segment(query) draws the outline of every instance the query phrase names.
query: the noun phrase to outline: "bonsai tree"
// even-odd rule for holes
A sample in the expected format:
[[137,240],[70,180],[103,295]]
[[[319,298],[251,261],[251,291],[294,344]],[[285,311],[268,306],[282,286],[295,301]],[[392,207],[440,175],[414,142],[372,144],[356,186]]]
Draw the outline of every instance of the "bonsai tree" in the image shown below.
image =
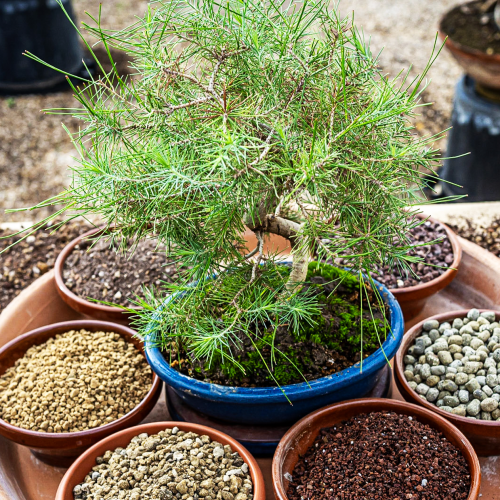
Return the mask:
[[[413,217],[412,204],[421,203],[421,172],[433,174],[438,152],[429,146],[435,138],[419,138],[410,124],[428,68],[416,80],[408,81],[408,73],[392,80],[383,75],[362,34],[348,17],[342,20],[327,0],[308,0],[301,3],[252,0],[171,0],[157,2],[132,26],[120,32],[102,29],[100,17],[83,26],[105,47],[113,64],[112,49],[126,52],[133,59],[134,75],[123,79],[116,70],[73,89],[79,108],[50,111],[68,113],[82,120],[82,129],[71,135],[80,155],[70,188],[49,203],[60,204],[74,216],[95,214],[127,244],[145,238],[156,238],[184,270],[182,281],[150,292],[142,314],[143,334],[154,332],[156,341],[167,349],[176,344],[193,358],[209,364],[218,360],[239,366],[233,352],[247,341],[259,352],[258,342],[269,325],[287,325],[295,333],[305,326],[313,328],[321,306],[318,297],[303,288],[312,261],[346,257],[354,271],[370,273],[376,264],[391,262],[408,265],[409,229],[422,222]],[[279,265],[277,255],[264,255],[264,240],[268,234],[282,236],[290,242],[293,259],[291,270]],[[246,229],[254,232],[259,244],[247,253],[242,235]],[[359,280],[361,297],[373,288],[365,279]],[[272,351],[279,348],[271,334],[265,338]],[[165,297],[181,292],[182,296],[165,302]]]

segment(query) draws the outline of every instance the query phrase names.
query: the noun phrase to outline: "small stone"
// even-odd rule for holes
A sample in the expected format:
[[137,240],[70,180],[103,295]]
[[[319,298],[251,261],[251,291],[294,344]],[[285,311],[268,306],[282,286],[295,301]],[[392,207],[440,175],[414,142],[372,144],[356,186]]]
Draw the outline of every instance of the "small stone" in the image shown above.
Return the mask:
[[437,401],[439,393],[439,390],[433,387],[429,389],[425,396],[428,402],[433,402]]
[[480,313],[480,316],[490,322],[490,323],[495,322],[496,318],[495,317],[495,312],[493,311],[487,311]]
[[472,349],[477,350],[479,347],[484,345],[484,343],[481,339],[477,338],[473,338],[471,341],[470,346]]
[[478,381],[474,378],[470,380],[465,384],[466,391],[467,390],[471,393],[481,388],[480,383],[479,385]]
[[474,399],[467,405],[466,410],[467,414],[473,416],[475,416],[479,414],[481,409],[479,401]]
[[414,356],[409,355],[405,355],[403,361],[405,365],[414,365],[416,362],[416,360]]
[[476,375],[476,380],[482,388],[486,383],[486,377],[484,376],[480,376]]
[[458,390],[458,386],[457,385],[454,381],[450,380],[445,380],[442,386],[443,388],[443,390],[453,393]]
[[448,344],[451,345],[457,345],[461,346],[463,343],[463,339],[461,335],[451,335],[453,336],[449,337]]
[[482,363],[478,362],[474,362],[470,361],[472,362],[466,362],[464,366],[464,372],[468,374],[475,374],[481,367]]
[[440,350],[442,351],[438,352],[438,357],[440,361],[443,365],[448,365],[452,363],[453,361],[452,355],[446,350]]
[[470,395],[469,391],[465,390],[461,390],[458,392],[458,396],[460,403],[468,403],[470,399]]
[[444,405],[453,408],[459,406],[460,402],[458,398],[455,396],[447,396],[443,398]]
[[420,374],[422,378],[422,379],[426,379],[430,377],[431,375],[431,368],[429,364],[426,363],[422,365],[420,369]]
[[435,342],[439,337],[440,339],[440,334],[438,330],[436,329],[434,329],[429,332],[429,338],[430,338],[432,342]]
[[447,369],[443,366],[440,365],[436,366],[432,366],[431,369],[431,374],[434,375],[441,376],[445,374],[446,370]]
[[437,385],[439,383],[440,379],[438,376],[433,375],[429,377],[428,377],[425,382],[429,387],[433,387]]
[[424,322],[423,326],[423,330],[429,332],[434,329],[438,329],[439,327],[440,326],[438,321],[436,320],[428,320]]
[[466,384],[468,381],[468,375],[464,373],[457,373],[455,377],[455,383],[460,386]]
[[414,373],[412,371],[406,370],[404,372],[405,379],[409,382],[414,380]]
[[469,310],[467,314],[467,318],[473,321],[477,320],[480,315],[480,313],[477,309],[473,308],[474,309]]
[[486,394],[480,389],[476,389],[472,394],[473,398],[478,400],[481,401],[482,401],[487,398]]
[[421,383],[416,387],[416,392],[424,396],[426,395],[430,387],[425,384]]
[[459,330],[463,325],[463,322],[461,318],[456,318],[453,320],[452,327]]
[[463,405],[459,405],[459,406],[452,409],[451,413],[456,415],[465,417],[466,415],[466,407]]
[[487,385],[484,385],[482,388],[483,393],[488,397],[491,397],[493,395],[493,391],[492,388]]

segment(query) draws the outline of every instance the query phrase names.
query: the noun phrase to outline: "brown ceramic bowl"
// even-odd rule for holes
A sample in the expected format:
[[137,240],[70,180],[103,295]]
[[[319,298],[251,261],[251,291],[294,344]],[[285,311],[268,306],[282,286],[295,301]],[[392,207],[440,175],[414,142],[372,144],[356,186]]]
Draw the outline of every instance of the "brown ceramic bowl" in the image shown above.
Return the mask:
[[272,464],[272,474],[275,496],[277,500],[287,500],[287,492],[289,481],[285,478],[285,474],[292,474],[300,456],[304,455],[313,443],[321,429],[329,427],[363,413],[390,411],[414,417],[422,423],[427,424],[441,432],[450,442],[460,450],[469,465],[471,476],[471,487],[468,500],[477,500],[479,496],[481,474],[479,460],[474,450],[463,434],[445,419],[421,407],[403,402],[385,399],[358,399],[332,405],[316,411],[305,417],[292,427],[281,440],[276,450]]
[[[75,247],[81,243],[82,241],[95,235],[103,230],[103,228],[95,228],[78,237],[66,245],[58,256],[54,268],[56,284],[59,293],[64,302],[69,305],[72,309],[86,316],[105,321],[118,322],[128,324],[131,314],[120,309],[120,308],[97,303],[87,300],[75,294],[65,285],[63,277],[63,271],[65,262]],[[136,307],[131,308],[136,310]]]
[[[500,422],[494,421],[486,421],[466,418],[449,413],[421,398],[408,384],[404,375],[404,366],[403,359],[408,349],[413,343],[416,337],[420,336],[424,320],[411,328],[405,335],[401,346],[395,358],[394,375],[397,386],[401,394],[405,400],[420,405],[445,418],[451,422],[469,439],[479,456],[487,456],[498,455],[500,452]],[[468,310],[457,310],[451,312],[435,315],[425,320],[435,319],[440,322],[452,320],[457,317],[466,317]],[[496,312],[496,320],[500,322],[500,312]]]
[[[151,389],[139,405],[121,418],[97,428],[85,431],[65,433],[46,433],[27,430],[10,424],[0,418],[0,434],[16,443],[29,447],[34,454],[43,461],[52,465],[68,465],[85,450],[103,438],[122,429],[138,424],[149,414],[155,405],[161,393],[162,384],[159,378],[153,373]],[[111,331],[119,334],[138,348],[144,355],[142,341],[136,337],[134,331],[125,326],[106,322],[86,320],[57,323],[40,328],[19,336],[5,345],[0,351],[0,375],[15,364],[18,359],[22,357],[30,347],[41,344],[58,334],[72,330],[85,329],[89,331]]]
[[[455,59],[468,75],[469,75],[478,83],[487,88],[494,89],[500,89],[500,54],[493,54],[489,55],[482,51],[468,47],[454,41],[449,37],[446,41],[445,45]],[[443,22],[447,14],[445,14],[441,20],[439,26],[439,37],[444,41],[448,35],[443,29]]]
[[155,422],[126,429],[107,437],[93,446],[77,459],[64,476],[57,491],[55,500],[73,500],[73,488],[82,482],[86,476],[96,464],[96,458],[102,455],[108,450],[113,450],[119,447],[126,447],[130,442],[132,438],[142,433],[154,434],[166,429],[176,427],[185,432],[194,432],[200,435],[207,435],[212,439],[224,445],[230,445],[233,451],[237,452],[248,465],[254,488],[253,500],[265,500],[265,488],[263,476],[257,461],[239,442],[227,435],[210,427],[182,422]]
[[448,226],[433,218],[419,213],[419,218],[428,220],[433,223],[438,223],[444,227],[453,249],[454,259],[448,270],[438,277],[428,282],[409,287],[395,289],[391,288],[390,290],[399,303],[402,309],[405,321],[409,321],[418,315],[422,310],[426,302],[430,297],[449,285],[456,275],[458,271],[458,267],[462,258],[462,250],[457,236]]

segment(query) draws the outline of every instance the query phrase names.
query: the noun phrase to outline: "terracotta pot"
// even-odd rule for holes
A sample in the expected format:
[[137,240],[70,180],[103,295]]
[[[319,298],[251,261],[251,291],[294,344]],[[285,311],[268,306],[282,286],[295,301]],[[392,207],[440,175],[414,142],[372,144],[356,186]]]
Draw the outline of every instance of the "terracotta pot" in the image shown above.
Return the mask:
[[[475,81],[487,88],[500,89],[500,54],[493,54],[489,55],[482,51],[461,44],[448,38],[445,45],[455,59],[462,67],[466,73],[472,77]],[[439,37],[444,41],[448,35],[443,29],[443,22],[447,14],[445,14],[439,24]]]
[[[10,424],[0,418],[0,434],[16,443],[29,447],[34,454],[43,461],[52,465],[67,465],[85,450],[103,438],[115,432],[139,423],[149,414],[155,405],[161,393],[162,384],[159,378],[153,373],[151,389],[139,405],[121,418],[100,427],[85,431],[65,433],[44,433],[27,430]],[[144,355],[142,341],[136,337],[134,331],[124,326],[105,322],[88,320],[81,320],[58,323],[39,328],[18,337],[6,344],[0,351],[0,375],[15,364],[18,359],[22,357],[30,347],[41,344],[58,334],[72,330],[85,329],[89,331],[111,331],[119,334],[138,348]]]
[[426,283],[404,288],[391,288],[390,290],[400,304],[405,321],[409,321],[420,313],[424,307],[427,300],[432,296],[450,284],[457,274],[459,265],[462,258],[462,250],[457,236],[449,227],[435,219],[420,213],[419,218],[428,220],[433,223],[439,223],[444,227],[453,249],[454,259],[448,270],[438,277]]
[[253,500],[265,500],[265,487],[262,472],[254,457],[239,443],[229,436],[212,428],[200,425],[181,422],[156,422],[145,424],[123,430],[108,437],[96,444],[76,460],[63,477],[56,494],[55,500],[73,500],[73,488],[82,482],[86,476],[96,464],[95,459],[105,453],[105,451],[127,446],[132,438],[142,433],[154,434],[166,429],[176,427],[185,432],[194,432],[200,435],[207,435],[212,439],[224,445],[230,445],[234,452],[237,452],[248,465],[254,488]]
[[[435,319],[441,322],[452,320],[457,317],[466,317],[468,310],[458,310],[433,316],[422,321],[411,328],[405,335],[401,346],[395,358],[394,375],[397,386],[401,394],[405,400],[420,405],[445,418],[451,422],[469,439],[479,456],[485,456],[498,455],[500,448],[500,422],[496,421],[486,421],[466,418],[449,413],[421,398],[408,384],[404,375],[404,366],[403,359],[408,349],[413,343],[416,337],[421,334],[423,323],[428,320]],[[500,322],[500,313],[496,312],[496,320]]]
[[293,474],[295,466],[298,462],[299,456],[303,456],[314,441],[321,429],[329,427],[363,413],[390,411],[414,417],[420,422],[426,424],[438,430],[455,446],[460,450],[468,463],[471,474],[471,487],[468,500],[477,500],[479,496],[481,477],[479,460],[474,450],[463,434],[446,420],[430,411],[414,405],[398,401],[381,399],[359,399],[336,404],[316,411],[305,417],[292,427],[281,440],[274,456],[272,466],[272,474],[275,496],[277,500],[287,500],[287,492],[289,481],[285,478],[285,474]]
[[[74,310],[86,316],[104,321],[119,322],[128,325],[131,314],[120,309],[120,308],[92,302],[76,295],[65,285],[63,277],[63,271],[65,262],[75,247],[84,240],[95,235],[103,230],[102,228],[95,228],[83,234],[66,245],[58,256],[54,268],[56,284],[59,293],[62,299]],[[140,308],[132,307],[135,310]]]

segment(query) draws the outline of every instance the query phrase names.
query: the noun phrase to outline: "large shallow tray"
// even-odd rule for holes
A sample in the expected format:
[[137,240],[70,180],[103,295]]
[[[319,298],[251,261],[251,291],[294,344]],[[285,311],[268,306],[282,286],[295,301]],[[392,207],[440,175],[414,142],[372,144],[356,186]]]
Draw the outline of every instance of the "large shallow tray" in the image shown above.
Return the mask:
[[[421,314],[406,324],[407,328],[424,318],[438,313],[472,307],[487,308],[500,310],[500,260],[488,252],[469,242],[461,239],[463,254],[462,264],[457,277],[450,286],[429,300]],[[32,455],[28,449],[12,443],[0,437],[0,500],[53,500],[60,480],[66,470],[43,464]],[[0,315],[0,346],[19,335],[37,327],[60,321],[82,318],[79,314],[72,311],[59,297],[55,288],[53,274],[48,273],[34,283],[17,297]],[[482,478],[481,500],[500,500],[500,450],[498,456],[481,458]],[[153,411],[145,421],[171,420],[163,396]],[[273,498],[271,475],[271,458],[258,459],[263,471],[269,500]],[[396,388],[392,396],[397,399],[401,398]]]

